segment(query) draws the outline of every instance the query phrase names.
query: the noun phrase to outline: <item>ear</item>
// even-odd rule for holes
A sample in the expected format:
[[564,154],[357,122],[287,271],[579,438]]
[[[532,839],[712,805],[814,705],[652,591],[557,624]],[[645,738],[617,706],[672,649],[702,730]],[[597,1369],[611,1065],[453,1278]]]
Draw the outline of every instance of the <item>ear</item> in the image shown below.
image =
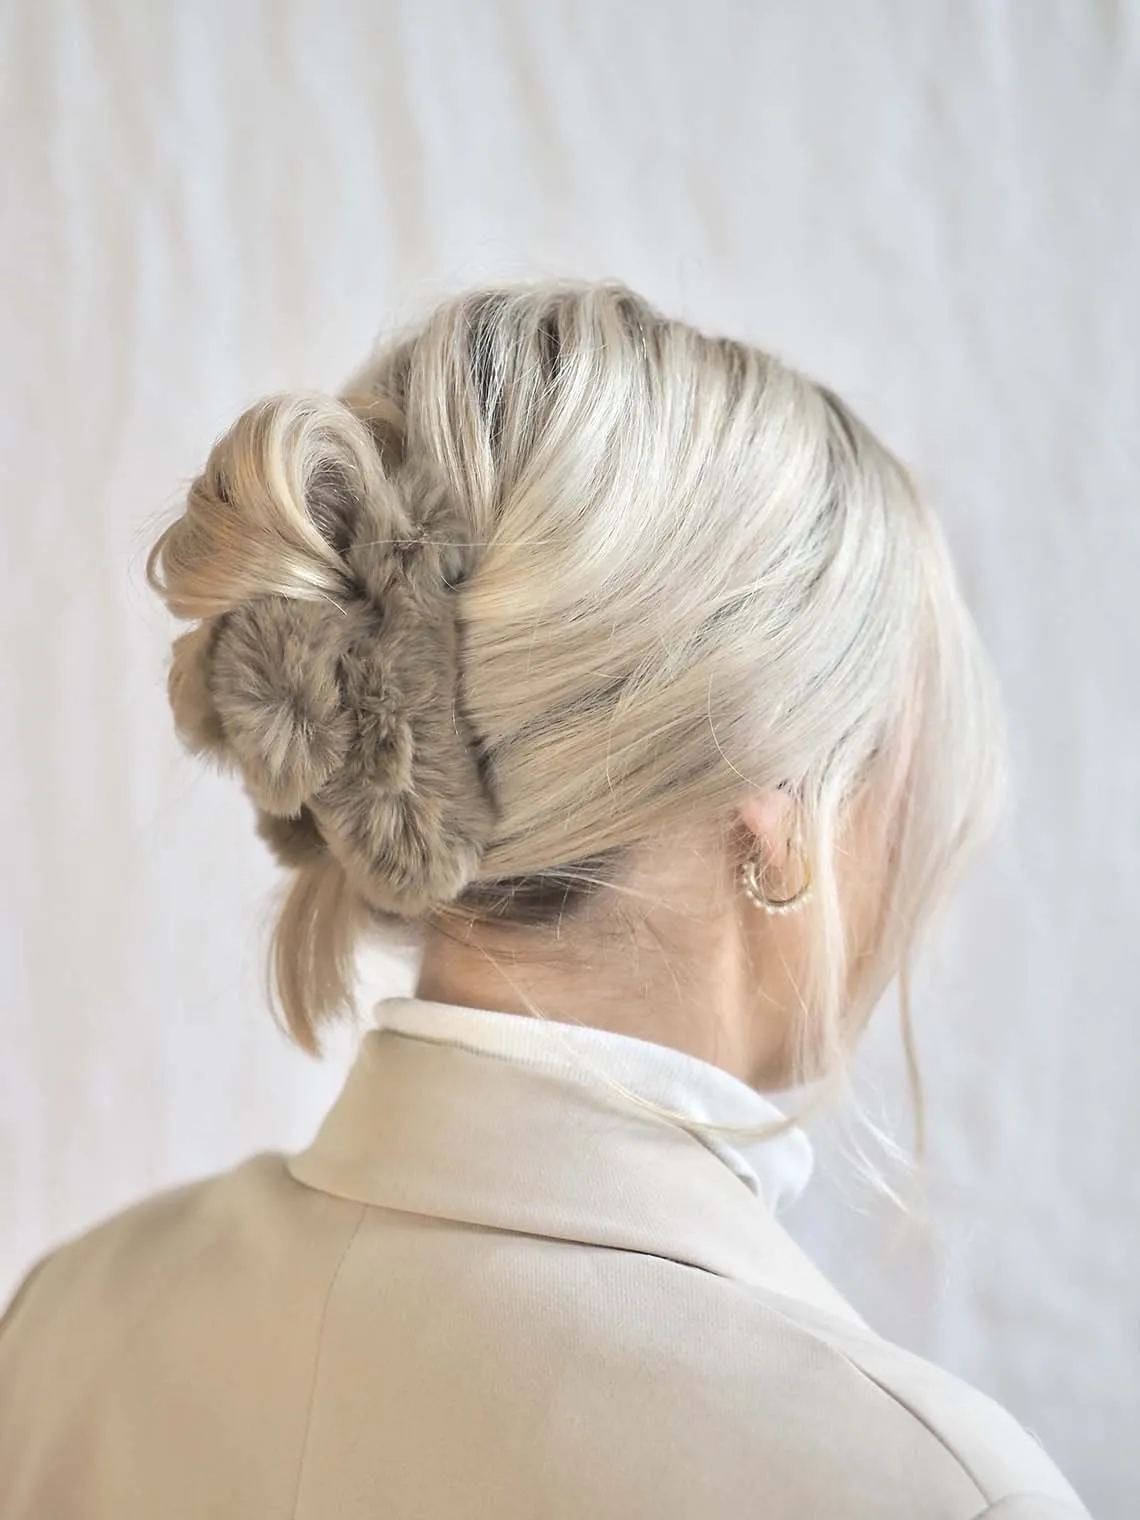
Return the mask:
[[788,863],[789,847],[795,803],[791,793],[781,788],[771,788],[751,793],[737,805],[737,812],[745,837],[744,842],[746,854],[762,853],[765,862],[778,871]]

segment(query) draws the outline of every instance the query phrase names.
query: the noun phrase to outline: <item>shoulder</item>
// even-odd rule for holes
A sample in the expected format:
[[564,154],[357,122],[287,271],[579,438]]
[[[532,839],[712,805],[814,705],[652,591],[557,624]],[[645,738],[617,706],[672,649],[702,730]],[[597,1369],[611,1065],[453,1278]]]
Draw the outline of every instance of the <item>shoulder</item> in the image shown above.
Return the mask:
[[868,1327],[813,1308],[763,1295],[766,1313],[786,1322],[790,1334],[805,1337],[817,1356],[821,1348],[848,1368],[845,1398],[849,1417],[858,1420],[874,1411],[876,1425],[901,1421],[924,1452],[924,1460],[967,1481],[985,1501],[978,1514],[1007,1520],[1077,1520],[1088,1515],[1076,1493],[1046,1453],[1040,1441],[995,1399],[927,1360],[878,1335]]
[[[282,1156],[261,1155],[224,1174],[151,1196],[56,1249],[31,1270],[0,1324],[0,1466],[8,1515],[49,1514],[228,1514],[222,1495],[246,1495],[248,1513],[283,1513],[295,1476],[327,1299],[363,1213],[362,1207],[307,1189],[290,1177]],[[178,1486],[178,1503],[164,1506],[173,1480]]]
[[288,1173],[283,1155],[261,1154],[224,1173],[152,1195],[52,1250],[28,1271],[0,1320],[0,1417],[9,1401],[51,1383],[57,1388],[108,1362],[121,1347],[172,1333],[192,1336],[195,1319],[217,1332],[229,1316],[239,1321],[256,1303],[286,1295],[303,1312],[307,1300],[318,1300],[361,1211],[356,1206],[299,1185]]
[[770,1513],[833,1513],[886,1520],[939,1516],[1007,1520],[1088,1520],[1081,1502],[1038,1442],[997,1402],[927,1361],[879,1337],[861,1321],[806,1304],[794,1297],[673,1262],[634,1253],[558,1252],[551,1249],[549,1274],[536,1263],[519,1280],[512,1323],[499,1336],[506,1356],[516,1336],[525,1345],[539,1316],[575,1324],[575,1357],[563,1373],[562,1398],[572,1399],[580,1382],[592,1390],[601,1441],[609,1431],[626,1452],[645,1442],[644,1461],[662,1464],[667,1452],[691,1450],[696,1439],[731,1491],[729,1509],[758,1488],[773,1499]]
[[89,1285],[101,1301],[135,1301],[150,1279],[158,1289],[172,1272],[189,1275],[196,1268],[252,1267],[260,1256],[281,1261],[283,1247],[290,1239],[298,1248],[317,1232],[333,1231],[355,1212],[351,1204],[299,1185],[288,1172],[285,1156],[267,1153],[250,1158],[232,1170],[152,1194],[63,1243],[36,1262],[20,1284],[0,1320],[5,1335],[50,1297]]

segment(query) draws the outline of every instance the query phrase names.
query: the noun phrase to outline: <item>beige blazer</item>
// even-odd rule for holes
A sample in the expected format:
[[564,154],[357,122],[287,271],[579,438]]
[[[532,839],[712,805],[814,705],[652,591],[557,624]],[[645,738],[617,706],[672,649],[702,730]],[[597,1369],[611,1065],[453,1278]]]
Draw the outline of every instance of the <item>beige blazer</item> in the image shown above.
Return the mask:
[[991,1400],[877,1336],[819,1274],[759,1200],[698,1140],[601,1086],[389,1031],[368,1033],[344,1090],[309,1150],[291,1158],[262,1154],[227,1174],[150,1199],[46,1257],[26,1280],[0,1327],[0,1514],[7,1520],[567,1520],[1072,1520],[1087,1513],[1035,1440]]

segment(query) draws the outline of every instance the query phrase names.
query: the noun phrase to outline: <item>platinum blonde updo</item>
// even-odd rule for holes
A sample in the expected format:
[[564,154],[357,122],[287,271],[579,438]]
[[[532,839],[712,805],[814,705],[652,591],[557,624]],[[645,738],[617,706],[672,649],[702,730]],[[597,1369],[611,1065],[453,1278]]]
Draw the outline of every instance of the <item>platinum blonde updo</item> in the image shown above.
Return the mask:
[[838,1058],[852,978],[836,882],[835,855],[847,804],[877,777],[890,793],[890,882],[875,953],[859,965],[856,998],[872,1001],[901,967],[922,924],[994,817],[1001,776],[999,729],[989,669],[960,596],[940,532],[901,466],[837,397],[758,349],[667,319],[624,286],[554,282],[475,290],[443,303],[417,330],[377,353],[340,396],[280,394],[250,407],[215,445],[180,514],[152,546],[146,573],[173,613],[197,625],[175,641],[169,695],[183,740],[239,773],[258,812],[259,831],[294,878],[274,938],[275,983],[289,1030],[313,1050],[322,1021],[350,1006],[355,948],[361,933],[414,943],[427,923],[477,919],[542,932],[618,882],[631,849],[683,821],[728,822],[745,789],[784,786],[794,793],[815,889],[807,907],[814,948],[799,1051],[805,1071]]

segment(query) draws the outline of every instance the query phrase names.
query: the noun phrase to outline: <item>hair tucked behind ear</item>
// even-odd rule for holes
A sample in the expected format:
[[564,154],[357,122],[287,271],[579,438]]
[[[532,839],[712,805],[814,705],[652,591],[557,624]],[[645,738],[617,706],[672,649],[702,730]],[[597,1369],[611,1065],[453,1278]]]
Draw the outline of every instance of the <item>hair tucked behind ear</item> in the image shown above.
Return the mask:
[[176,642],[169,688],[178,726],[190,745],[239,770],[259,811],[260,831],[295,879],[276,937],[277,984],[290,1028],[311,1049],[321,1020],[347,1003],[355,936],[363,928],[418,938],[417,924],[492,921],[543,934],[618,882],[631,849],[686,820],[727,825],[746,790],[784,786],[795,795],[816,891],[804,911],[813,949],[800,1029],[800,1070],[815,1073],[842,1060],[850,974],[834,861],[846,808],[876,778],[896,801],[881,822],[893,865],[877,952],[860,961],[857,998],[877,997],[995,810],[1001,761],[990,676],[936,526],[902,468],[837,398],[762,351],[665,318],[623,286],[541,283],[472,291],[440,305],[418,329],[374,355],[342,398],[285,395],[250,408],[215,447],[180,516],[153,548],[148,572],[174,612],[198,625]]
[[289,1028],[310,1049],[318,1019],[348,1002],[356,934],[370,912],[414,915],[460,891],[472,875],[494,822],[493,799],[458,699],[458,643],[453,594],[470,567],[462,529],[445,486],[420,466],[384,467],[371,429],[342,402],[321,396],[272,397],[246,411],[216,446],[190,490],[183,516],[163,533],[148,558],[148,577],[177,615],[202,620],[175,642],[169,688],[176,724],[187,745],[239,771],[259,812],[259,832],[295,877],[275,938],[276,980]]

